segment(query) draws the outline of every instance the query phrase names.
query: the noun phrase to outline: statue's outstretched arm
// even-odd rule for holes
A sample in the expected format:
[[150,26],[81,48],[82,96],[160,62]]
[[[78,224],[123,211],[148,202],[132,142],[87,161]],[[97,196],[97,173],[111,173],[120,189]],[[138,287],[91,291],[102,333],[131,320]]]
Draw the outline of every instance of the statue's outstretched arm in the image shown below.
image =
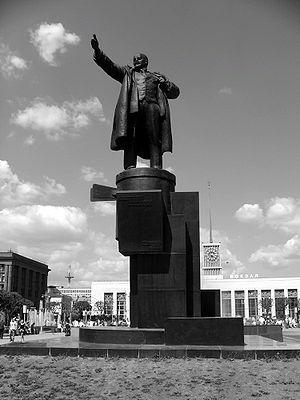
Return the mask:
[[122,83],[123,80],[126,73],[126,68],[115,63],[100,49],[98,40],[95,34],[94,34],[92,39],[91,40],[91,45],[94,50],[94,60],[98,66],[99,66],[110,76],[114,79]]

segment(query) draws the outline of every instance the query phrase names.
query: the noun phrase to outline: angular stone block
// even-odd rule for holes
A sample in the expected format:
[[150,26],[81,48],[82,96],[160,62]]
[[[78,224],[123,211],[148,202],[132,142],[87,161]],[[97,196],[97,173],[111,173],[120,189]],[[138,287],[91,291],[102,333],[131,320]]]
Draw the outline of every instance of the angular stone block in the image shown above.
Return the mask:
[[123,345],[128,344],[163,344],[165,340],[164,335],[164,329],[141,329],[125,327],[115,327],[87,327],[79,328],[79,338],[80,342],[94,343],[109,344],[119,344]]
[[154,191],[121,191],[116,193],[117,203],[117,238],[119,242],[119,251],[124,255],[163,253],[164,248],[164,239],[163,235],[164,227],[164,214],[165,212],[161,189]]
[[167,318],[165,325],[165,333],[166,345],[234,345],[244,345],[244,335],[243,318],[217,318],[219,317],[211,318],[182,318]]

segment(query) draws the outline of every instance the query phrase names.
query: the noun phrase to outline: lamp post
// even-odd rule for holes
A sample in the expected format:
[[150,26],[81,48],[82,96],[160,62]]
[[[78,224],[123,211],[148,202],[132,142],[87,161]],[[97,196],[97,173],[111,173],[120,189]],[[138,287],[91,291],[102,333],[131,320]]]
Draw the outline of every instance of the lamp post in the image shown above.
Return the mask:
[[27,319],[27,317],[26,319],[27,315],[27,305],[23,305],[23,319],[25,323]]
[[87,322],[87,310],[83,310],[82,314],[83,314],[84,319],[85,323],[86,326]]

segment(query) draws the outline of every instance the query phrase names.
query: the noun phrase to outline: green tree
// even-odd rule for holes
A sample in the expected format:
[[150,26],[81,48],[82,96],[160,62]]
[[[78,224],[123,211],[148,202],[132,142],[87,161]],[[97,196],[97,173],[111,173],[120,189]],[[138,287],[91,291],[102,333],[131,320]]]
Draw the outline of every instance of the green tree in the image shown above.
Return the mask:
[[65,315],[65,317],[69,318],[71,313],[72,307],[72,298],[71,296],[63,295],[62,298],[62,315]]
[[10,293],[3,290],[0,290],[0,311],[2,311],[6,313],[7,320],[9,320],[13,317],[18,315],[19,313],[22,317],[23,309],[23,305],[27,305],[27,308],[31,308],[34,306],[33,302],[29,300],[22,297],[19,293],[13,292]]
[[85,310],[89,311],[92,309],[91,304],[87,301],[78,301],[74,303],[72,309],[72,320],[77,319],[82,319],[83,317],[83,311]]
[[94,305],[95,312],[96,311],[100,313],[101,316],[104,312],[104,302],[102,301],[97,301]]
[[273,299],[269,297],[265,297],[267,298],[262,298],[259,303],[262,309],[262,314],[268,316],[272,314],[272,309]]

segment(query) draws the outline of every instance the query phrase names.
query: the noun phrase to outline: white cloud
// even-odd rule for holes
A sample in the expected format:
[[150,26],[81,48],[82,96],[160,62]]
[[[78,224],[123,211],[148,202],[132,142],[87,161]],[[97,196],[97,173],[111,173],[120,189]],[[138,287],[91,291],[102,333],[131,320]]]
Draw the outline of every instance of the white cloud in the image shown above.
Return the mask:
[[296,199],[289,197],[273,197],[261,207],[257,204],[244,204],[235,214],[238,219],[243,222],[257,222],[263,225],[289,233],[297,234],[300,233],[300,199]]
[[35,137],[33,135],[29,135],[26,139],[25,137],[24,143],[29,146],[33,145],[35,142]]
[[286,198],[275,197],[271,199],[266,208],[265,215],[266,213],[266,223],[270,226],[275,229],[279,229],[286,232],[295,233],[300,233],[300,199],[295,199],[290,197]]
[[[59,276],[62,283],[65,273],[61,268],[76,260],[79,254],[84,251],[85,246],[88,234],[87,223],[87,216],[81,209],[74,207],[43,206],[38,205],[21,206],[0,211],[0,223],[2,228],[0,234],[0,247],[6,249],[11,248],[15,251],[21,254],[44,262],[49,265],[52,271]],[[83,265],[85,265],[86,255],[83,259]]]
[[226,87],[226,86],[222,88],[221,88],[218,93],[220,94],[231,95],[232,93],[232,89],[230,87]]
[[245,222],[258,222],[262,220],[263,218],[263,211],[258,204],[245,204],[237,210],[235,214],[236,218],[240,221]]
[[108,237],[102,233],[96,233],[88,229],[88,215],[79,208],[73,207],[63,207],[32,205],[34,206],[23,206],[0,211],[0,223],[2,228],[0,234],[0,247],[6,249],[10,248],[24,255],[45,262],[50,268],[49,283],[63,284],[68,265],[72,265],[72,271],[77,285],[89,286],[92,281],[107,279],[126,279],[128,275],[128,259],[118,252],[118,244],[114,237]]
[[21,57],[17,55],[17,53],[10,50],[9,46],[8,46],[1,42],[0,45],[0,67],[2,74],[6,79],[13,78],[20,78],[25,70],[28,69],[28,65],[26,61]]
[[53,66],[57,66],[56,55],[58,53],[65,53],[67,50],[67,46],[72,45],[76,45],[80,42],[80,38],[74,33],[70,33],[65,30],[64,26],[60,23],[54,23],[50,24],[46,22],[40,25],[39,28],[34,31],[30,31],[31,41],[38,51],[43,60]]
[[28,246],[42,245],[47,247],[47,242],[52,243],[64,243],[67,241],[78,241],[85,237],[87,228],[87,219],[85,214],[78,208],[72,207],[68,207],[33,205],[26,205],[13,208],[6,208],[0,211],[0,223],[1,227],[0,238],[2,242],[8,240],[17,244],[21,243]]
[[90,182],[97,180],[97,179],[103,182],[107,182],[107,180],[104,175],[104,173],[100,171],[96,171],[93,167],[86,166],[82,166],[81,171],[82,177],[85,181]]
[[277,245],[270,245],[262,247],[253,253],[250,257],[250,262],[255,262],[262,261],[266,262],[271,265],[276,267],[287,266],[296,261],[300,261],[300,239],[299,235],[295,235],[283,244]]
[[280,244],[263,246],[251,254],[250,258],[250,262],[264,262],[274,266],[288,266],[299,260],[300,256],[300,199],[289,197],[273,197],[261,207],[256,204],[252,205],[244,205],[236,212],[236,216],[240,221],[247,222],[251,221],[260,223],[260,227],[269,227],[293,236],[285,242]]
[[93,203],[93,208],[96,212],[100,213],[100,215],[104,216],[108,216],[115,215],[116,213],[116,202],[114,201],[98,201],[100,202]]
[[[25,129],[29,129],[37,132],[41,132],[50,140],[60,140],[63,136],[76,134],[91,123],[90,118],[90,114],[101,121],[105,121],[102,105],[98,98],[94,97],[85,101],[69,102],[64,102],[61,106],[53,104],[48,104],[44,99],[35,99],[30,106],[12,115],[11,122]],[[28,144],[32,144],[33,138],[31,133],[31,138]]]
[[45,181],[42,186],[29,182],[22,181],[17,175],[13,173],[7,161],[3,160],[0,160],[0,204],[3,206],[10,206],[22,204],[29,204],[37,200],[47,200],[52,195],[63,195],[66,191],[65,187],[49,177],[44,177]]

